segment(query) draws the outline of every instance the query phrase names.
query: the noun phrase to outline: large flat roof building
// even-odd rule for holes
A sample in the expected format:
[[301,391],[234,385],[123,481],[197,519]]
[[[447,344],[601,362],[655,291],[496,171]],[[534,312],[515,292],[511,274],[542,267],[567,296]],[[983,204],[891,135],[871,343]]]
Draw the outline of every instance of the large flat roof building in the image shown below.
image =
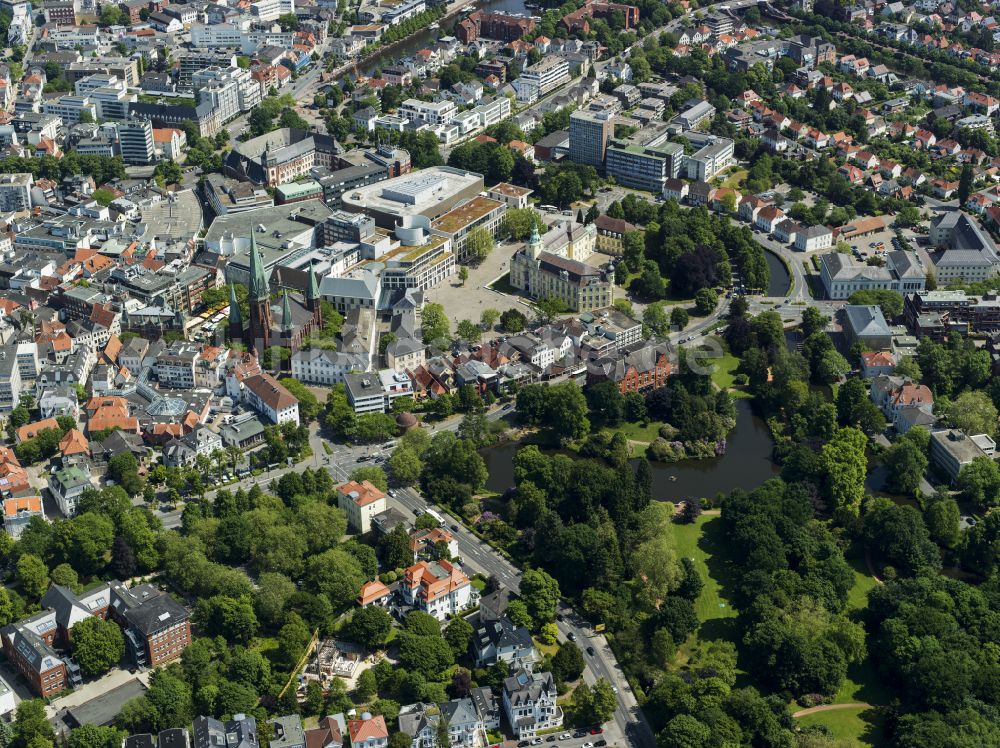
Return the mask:
[[422,216],[433,221],[459,205],[477,196],[484,188],[484,177],[479,174],[440,165],[374,184],[361,187],[342,196],[343,209],[353,213],[365,213],[371,216],[379,227],[391,230],[406,219]]

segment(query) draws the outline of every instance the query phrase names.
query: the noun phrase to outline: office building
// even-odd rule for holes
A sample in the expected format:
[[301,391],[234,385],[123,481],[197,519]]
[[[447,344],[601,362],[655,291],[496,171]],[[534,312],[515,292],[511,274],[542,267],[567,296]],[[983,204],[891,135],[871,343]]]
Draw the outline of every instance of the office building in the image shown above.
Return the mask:
[[628,140],[612,140],[607,149],[605,157],[605,169],[607,174],[614,177],[617,183],[625,186],[661,194],[668,179],[676,179],[680,176],[681,168],[685,158],[683,146],[677,143],[667,142],[667,127],[645,127]]
[[600,170],[604,168],[605,156],[608,143],[614,131],[613,115],[604,112],[574,111],[570,117],[570,137],[569,158],[576,163],[590,165]]
[[912,252],[896,251],[888,253],[885,267],[871,266],[849,255],[833,251],[820,256],[820,273],[822,282],[828,298],[840,300],[847,299],[857,291],[887,289],[906,295],[924,290],[926,282],[926,274],[919,266],[916,255]]
[[935,258],[938,283],[943,286],[953,282],[968,283],[986,280],[993,277],[1000,269],[1000,257],[993,240],[974,218],[961,211],[952,211],[941,214],[932,222],[929,233],[930,242],[940,248],[941,252]]
[[522,103],[531,103],[544,96],[556,88],[570,81],[569,64],[567,60],[556,56],[547,56],[534,65],[524,70],[521,75],[513,82],[517,95],[517,100]]
[[734,153],[734,141],[727,138],[713,138],[708,143],[686,159],[688,178],[692,180],[706,182],[716,177],[723,171],[736,163]]
[[14,173],[0,175],[0,211],[5,212],[23,211],[28,210],[32,207],[31,193],[34,182],[32,173]]
[[133,120],[118,123],[119,145],[122,158],[128,164],[146,165],[155,162],[155,152],[152,123],[147,120]]
[[363,213],[373,217],[377,226],[393,231],[408,218],[423,216],[432,221],[484,191],[484,183],[482,175],[445,166],[439,166],[358,188],[342,195],[341,199],[344,210],[353,213]]

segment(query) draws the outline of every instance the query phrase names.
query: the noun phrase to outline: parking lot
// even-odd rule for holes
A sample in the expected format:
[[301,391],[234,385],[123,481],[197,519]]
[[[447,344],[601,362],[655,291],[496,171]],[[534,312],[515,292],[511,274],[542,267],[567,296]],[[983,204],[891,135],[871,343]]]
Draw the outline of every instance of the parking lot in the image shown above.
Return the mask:
[[849,240],[852,251],[857,258],[865,261],[874,257],[883,259],[887,253],[901,248],[894,232],[888,228],[877,232]]
[[603,728],[598,727],[586,729],[567,730],[528,740],[523,740],[517,743],[518,748],[526,748],[546,744],[556,744],[561,748],[603,748],[608,745],[608,741],[603,737]]

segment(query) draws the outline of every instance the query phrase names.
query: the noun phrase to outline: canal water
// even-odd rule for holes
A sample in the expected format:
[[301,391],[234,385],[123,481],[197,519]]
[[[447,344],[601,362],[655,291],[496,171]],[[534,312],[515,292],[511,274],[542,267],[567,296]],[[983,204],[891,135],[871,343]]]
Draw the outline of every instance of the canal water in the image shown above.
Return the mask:
[[[461,13],[441,21],[441,29],[425,29],[408,38],[405,42],[393,47],[387,54],[379,55],[366,63],[360,70],[363,75],[370,75],[376,70],[384,67],[399,59],[410,57],[418,51],[435,43],[439,37],[446,34],[445,30],[458,21],[467,14]],[[482,0],[478,2],[469,0],[469,4],[481,10],[535,15],[542,12],[537,9],[531,10],[526,9],[524,0]]]
[[[701,460],[688,460],[672,463],[651,462],[652,474],[652,495],[655,500],[675,502],[691,498],[715,498],[717,494],[740,488],[751,490],[778,474],[779,469],[772,459],[772,441],[764,421],[752,413],[750,402],[744,398],[736,401],[736,427],[729,435],[727,452],[721,457]],[[518,443],[513,442],[481,450],[489,472],[486,489],[501,493],[514,485],[512,461],[519,447]]]
[[782,260],[775,254],[769,251],[765,250],[765,255],[770,273],[770,277],[767,296],[772,297],[779,297],[786,296],[789,292],[791,285],[791,279],[787,268]]

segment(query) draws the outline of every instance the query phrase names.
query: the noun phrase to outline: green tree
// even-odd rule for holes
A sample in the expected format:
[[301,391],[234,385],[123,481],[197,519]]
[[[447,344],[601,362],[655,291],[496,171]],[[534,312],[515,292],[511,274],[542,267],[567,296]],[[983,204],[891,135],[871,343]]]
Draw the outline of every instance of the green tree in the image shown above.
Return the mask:
[[610,683],[605,678],[599,678],[591,688],[590,712],[592,721],[598,724],[609,722],[612,718],[617,707],[617,697]]
[[45,593],[49,585],[48,569],[43,561],[35,555],[25,553],[19,558],[16,565],[18,579],[24,592],[29,598],[38,599]]
[[312,635],[310,629],[298,614],[293,612],[287,616],[285,625],[278,632],[278,640],[284,661],[293,668],[303,655],[308,645]]
[[974,458],[971,463],[964,465],[959,472],[956,482],[956,486],[961,492],[964,499],[973,503],[981,508],[993,507],[1000,503],[1000,467],[989,457],[982,456]]
[[375,674],[371,668],[363,671],[358,678],[356,685],[356,695],[358,700],[362,703],[367,703],[376,694],[378,686]]
[[463,618],[459,617],[455,617],[448,623],[443,632],[444,638],[448,643],[452,650],[456,659],[465,655],[468,650],[470,641],[474,632],[471,624]]
[[949,402],[941,407],[944,417],[949,425],[971,435],[986,434],[992,437],[996,435],[997,429],[998,412],[990,397],[984,392],[969,390],[961,394],[954,400]]
[[119,748],[127,733],[113,727],[106,727],[90,724],[83,724],[71,731],[67,743],[67,748]]
[[553,435],[557,436],[560,440],[584,438],[590,430],[590,423],[587,417],[588,410],[585,396],[577,385],[571,382],[567,382],[549,387],[546,412],[548,419],[547,426]]
[[482,336],[482,332],[478,325],[470,320],[464,319],[458,323],[456,330],[458,337],[469,342],[478,342]]
[[91,196],[100,206],[108,207],[115,198],[115,195],[110,189],[101,188],[94,191]]
[[835,507],[857,515],[864,492],[864,482],[867,464],[866,452],[867,440],[863,433],[855,428],[839,428],[830,441],[822,447],[821,453],[826,479],[826,490]]
[[191,687],[171,670],[156,669],[150,676],[149,689],[145,696],[152,708],[152,720],[151,729],[158,732],[169,727],[189,724],[194,718],[194,713]]
[[955,548],[958,544],[961,536],[960,523],[960,511],[957,502],[950,498],[945,497],[933,501],[926,507],[924,515],[925,521],[932,540],[945,548]]
[[527,318],[523,313],[516,309],[507,309],[499,316],[501,327],[505,332],[512,333],[517,333],[523,331],[527,323]]
[[718,302],[718,295],[712,288],[702,288],[696,292],[694,300],[696,313],[702,316],[707,316],[713,313]]
[[494,241],[492,235],[482,227],[477,227],[470,231],[465,240],[464,250],[467,260],[474,265],[478,265],[487,258],[494,248]]
[[386,611],[377,606],[369,606],[356,610],[353,614],[346,627],[347,635],[354,641],[370,650],[374,650],[384,643],[392,628],[392,619]]
[[367,466],[354,469],[349,476],[349,480],[360,482],[367,481],[383,492],[388,491],[388,478],[385,472],[381,467],[375,466]]
[[379,542],[379,550],[384,568],[390,569],[405,568],[413,563],[413,553],[410,548],[409,536],[403,525],[397,525],[392,531],[384,536]]
[[445,339],[449,338],[450,327],[446,313],[442,305],[435,303],[427,303],[422,311],[421,322],[424,342],[429,343],[436,340]]
[[405,445],[400,445],[394,449],[387,462],[388,467],[394,483],[406,486],[414,485],[418,482],[423,465],[420,459],[413,449]]
[[55,567],[50,573],[50,578],[53,583],[70,589],[76,592],[80,590],[78,573],[68,564],[64,563]]
[[690,320],[690,316],[687,310],[684,307],[676,306],[672,308],[670,316],[670,325],[679,330],[683,330],[688,324]]
[[897,292],[887,289],[855,291],[849,298],[848,303],[858,305],[872,305],[879,306],[887,320],[891,321],[900,315],[903,309],[903,302],[902,295]]
[[493,308],[487,308],[482,311],[480,318],[480,323],[483,328],[488,331],[492,331],[497,322],[500,317],[500,312]]
[[104,674],[120,661],[124,651],[124,638],[121,628],[112,621],[91,616],[80,621],[73,627],[73,637],[72,641],[74,657],[84,675],[90,677]]
[[16,707],[14,723],[14,745],[18,748],[32,748],[46,744],[51,746],[55,737],[54,729],[47,719],[45,712],[45,702],[40,699],[22,700]]
[[571,682],[577,680],[583,673],[585,666],[583,656],[578,646],[572,642],[564,642],[553,656],[551,662],[551,672],[558,682]]
[[593,385],[587,389],[586,397],[590,410],[598,421],[607,426],[615,426],[622,422],[624,411],[624,399],[616,382],[612,381],[607,381]]
[[889,479],[891,490],[906,494],[914,494],[918,488],[928,465],[928,459],[925,453],[911,440],[901,439],[888,450],[885,456],[884,461],[890,472]]
[[[672,323],[672,313],[669,319],[666,313],[662,302],[655,302],[647,305],[644,310],[643,315],[643,322],[654,334],[662,336],[669,333],[669,327]],[[680,308],[675,306],[675,310]]]
[[545,232],[546,228],[539,214],[532,208],[519,208],[507,210],[501,221],[500,235],[504,238],[513,241],[523,241],[529,238],[534,227],[541,235]]
[[958,199],[961,206],[965,205],[973,191],[974,179],[974,173],[971,164],[966,163],[962,168],[960,175],[959,184],[957,194]]
[[815,307],[808,306],[804,309],[802,315],[802,321],[800,329],[804,338],[809,338],[813,333],[824,331],[830,319]]
[[544,571],[529,569],[523,573],[519,590],[520,597],[524,602],[536,626],[544,624],[555,620],[556,609],[560,598],[560,588],[558,582],[551,576]]

